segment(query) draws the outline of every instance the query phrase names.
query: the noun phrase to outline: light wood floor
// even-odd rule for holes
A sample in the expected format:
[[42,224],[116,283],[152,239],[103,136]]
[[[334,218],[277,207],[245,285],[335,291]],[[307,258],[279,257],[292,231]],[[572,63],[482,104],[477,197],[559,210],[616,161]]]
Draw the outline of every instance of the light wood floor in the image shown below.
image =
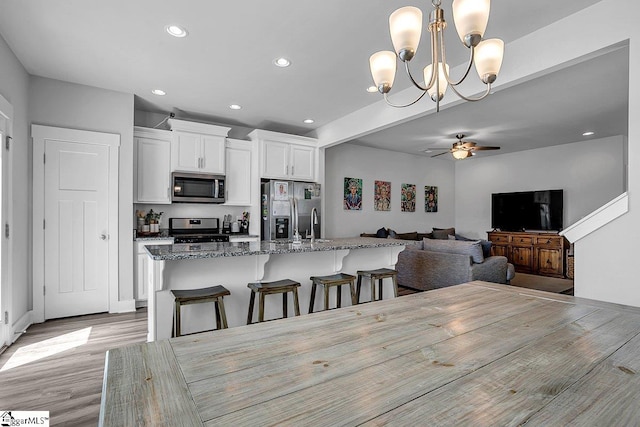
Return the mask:
[[146,341],[147,325],[147,312],[143,309],[133,313],[112,315],[101,314],[54,320],[34,325],[0,356],[0,410],[39,410],[50,411],[51,426],[96,426],[98,421],[105,357],[105,353],[108,349]]

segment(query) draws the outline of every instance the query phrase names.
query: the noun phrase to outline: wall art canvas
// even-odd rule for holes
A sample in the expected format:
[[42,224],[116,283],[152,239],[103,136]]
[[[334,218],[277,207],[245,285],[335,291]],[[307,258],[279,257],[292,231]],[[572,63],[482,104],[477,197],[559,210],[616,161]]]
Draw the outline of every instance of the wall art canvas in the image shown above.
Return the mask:
[[401,212],[415,212],[416,184],[407,184],[403,183],[401,187]]
[[390,211],[391,187],[391,182],[381,181],[376,180],[374,183],[374,211]]
[[425,186],[425,212],[438,212],[438,186]]
[[356,178],[352,178],[344,177],[344,201],[343,205],[345,210],[362,210],[362,179]]

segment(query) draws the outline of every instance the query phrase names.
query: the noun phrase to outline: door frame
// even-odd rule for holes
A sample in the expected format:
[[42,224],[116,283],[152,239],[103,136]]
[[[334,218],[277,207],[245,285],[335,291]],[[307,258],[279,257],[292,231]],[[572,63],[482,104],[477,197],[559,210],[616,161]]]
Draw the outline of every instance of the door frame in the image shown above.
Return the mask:
[[[12,183],[13,171],[13,146],[6,148],[6,137],[13,137],[13,106],[0,94],[0,115],[4,117],[6,126],[0,148],[2,152],[0,159],[2,163],[1,173],[3,174],[2,185],[1,225],[3,229],[7,224],[10,228],[10,234],[8,239],[2,229],[2,246],[0,263],[0,291],[1,295],[0,302],[0,347],[11,344],[18,336],[14,325],[16,321],[13,311],[13,267],[13,236],[15,232],[13,221],[13,187]],[[7,321],[5,324],[5,313],[7,313]]]
[[109,202],[108,223],[108,239],[109,245],[108,254],[108,277],[109,312],[116,308],[119,300],[118,260],[119,234],[118,207],[119,157],[120,135],[107,133],[38,125],[33,124],[31,128],[31,134],[33,141],[33,322],[40,323],[45,321],[44,274],[45,255],[44,250],[44,166],[45,140],[52,140],[83,144],[103,145],[109,147],[109,181],[108,198]]

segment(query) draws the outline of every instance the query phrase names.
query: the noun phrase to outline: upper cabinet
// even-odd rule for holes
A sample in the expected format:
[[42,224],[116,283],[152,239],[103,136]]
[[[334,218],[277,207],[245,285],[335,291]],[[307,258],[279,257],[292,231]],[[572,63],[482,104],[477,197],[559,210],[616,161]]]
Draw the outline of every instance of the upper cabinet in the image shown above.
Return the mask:
[[225,205],[250,206],[252,201],[252,178],[254,175],[252,172],[254,161],[254,142],[251,141],[231,139],[227,138],[226,149],[226,178],[225,182],[226,188],[226,198]]
[[171,143],[172,135],[170,131],[136,127],[134,127],[134,163],[135,167],[134,180],[134,203],[143,203],[166,204],[171,203],[170,191],[171,161]]
[[171,171],[225,174],[225,143],[227,134],[231,128],[194,122],[170,119],[169,123],[172,131],[171,152]]
[[248,135],[252,141],[258,141],[260,149],[260,178],[297,180],[302,181],[317,181],[317,144],[316,139],[260,130],[255,130]]

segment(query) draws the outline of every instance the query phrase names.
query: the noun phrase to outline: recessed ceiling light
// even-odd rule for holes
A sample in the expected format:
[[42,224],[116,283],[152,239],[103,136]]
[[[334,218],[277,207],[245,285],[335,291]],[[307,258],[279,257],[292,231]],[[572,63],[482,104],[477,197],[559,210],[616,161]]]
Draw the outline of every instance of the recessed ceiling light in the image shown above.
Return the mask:
[[166,25],[165,30],[171,35],[179,38],[186,37],[188,33],[187,30],[180,26],[176,25]]
[[155,95],[162,96],[166,95],[166,92],[160,89],[154,89],[150,92]]
[[279,67],[283,67],[282,68],[290,66],[291,62],[287,59],[283,57],[281,57],[274,60],[274,64]]
[[309,118],[304,120],[303,119],[303,123],[307,124],[311,124],[314,123],[314,120]]
[[236,104],[231,104],[229,107],[230,109],[235,110],[240,110],[242,107],[240,105]]
[[367,92],[372,93],[378,92],[378,91],[377,87],[372,85],[373,86],[369,86],[366,90]]
[[596,133],[592,131],[589,131],[585,132],[581,135],[586,136],[590,136],[595,134]]

